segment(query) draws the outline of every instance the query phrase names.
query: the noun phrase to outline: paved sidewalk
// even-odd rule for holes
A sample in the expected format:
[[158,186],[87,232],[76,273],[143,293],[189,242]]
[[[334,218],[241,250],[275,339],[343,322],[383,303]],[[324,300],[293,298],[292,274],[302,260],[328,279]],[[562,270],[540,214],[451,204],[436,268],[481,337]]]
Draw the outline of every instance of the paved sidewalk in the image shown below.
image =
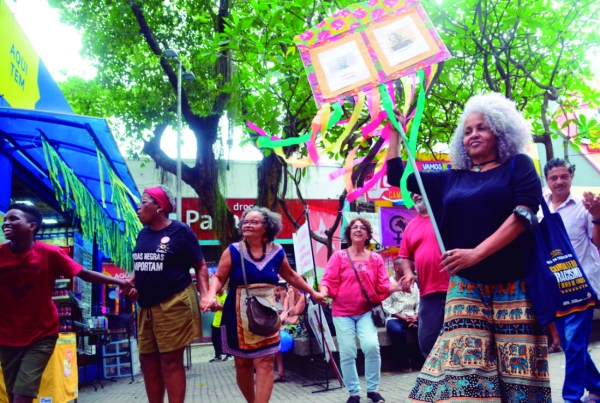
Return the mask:
[[[213,354],[212,345],[194,347],[193,352],[192,367],[187,374],[187,384],[186,403],[213,402],[246,403],[236,386],[234,361],[209,363],[208,361]],[[275,383],[271,402],[276,403],[303,402],[314,403],[327,402],[344,403],[347,399],[347,392],[343,389],[333,390],[322,393],[310,393],[319,387],[303,387],[301,383],[310,383],[310,380],[299,376],[291,372],[287,372],[287,383]],[[104,388],[95,392],[93,388],[88,386],[80,390],[79,403],[148,403],[142,378],[139,374],[132,385],[129,377],[114,383],[104,381]],[[387,403],[395,403],[404,402],[417,376],[417,372],[408,374],[388,373],[382,374],[380,392],[385,398]],[[563,352],[549,355],[549,362],[553,402],[562,402],[561,393],[565,364]],[[592,358],[600,366],[600,326],[595,326],[590,347]],[[363,402],[370,402],[366,397],[364,377],[361,377]],[[336,380],[332,385],[339,386]],[[598,321],[594,325],[600,325]]]

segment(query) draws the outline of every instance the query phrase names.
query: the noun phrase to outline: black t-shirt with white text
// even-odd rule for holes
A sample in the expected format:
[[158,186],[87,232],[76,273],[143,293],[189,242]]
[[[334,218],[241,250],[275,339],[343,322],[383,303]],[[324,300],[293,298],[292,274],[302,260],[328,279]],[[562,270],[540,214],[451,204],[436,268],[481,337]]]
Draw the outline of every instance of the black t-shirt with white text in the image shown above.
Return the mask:
[[169,225],[160,231],[154,231],[145,226],[139,233],[133,255],[135,275],[135,285],[139,294],[138,303],[143,308],[149,308],[165,300],[188,287],[192,282],[189,271],[192,266],[204,258],[197,238],[193,231],[186,225],[178,221],[174,221]]

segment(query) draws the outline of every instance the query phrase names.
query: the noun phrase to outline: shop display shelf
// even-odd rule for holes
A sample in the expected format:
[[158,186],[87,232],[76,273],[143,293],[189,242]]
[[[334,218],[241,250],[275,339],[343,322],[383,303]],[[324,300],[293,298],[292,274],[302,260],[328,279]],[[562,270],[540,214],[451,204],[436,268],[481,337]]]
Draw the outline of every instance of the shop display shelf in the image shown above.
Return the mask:
[[68,305],[70,301],[68,294],[67,296],[56,296],[52,297],[52,299],[56,305]]
[[56,279],[55,281],[55,285],[54,289],[57,290],[59,290],[68,289],[70,284],[70,279]]

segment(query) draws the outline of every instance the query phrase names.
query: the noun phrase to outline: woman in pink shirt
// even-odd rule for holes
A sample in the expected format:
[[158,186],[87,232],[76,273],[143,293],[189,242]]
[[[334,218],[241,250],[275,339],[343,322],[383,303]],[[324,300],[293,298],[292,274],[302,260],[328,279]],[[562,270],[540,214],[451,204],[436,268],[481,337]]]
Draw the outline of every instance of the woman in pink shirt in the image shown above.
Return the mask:
[[347,403],[358,403],[360,399],[360,386],[356,367],[357,349],[355,339],[358,335],[362,351],[365,356],[365,373],[368,398],[374,403],[386,401],[377,391],[379,386],[381,361],[377,330],[372,319],[371,306],[363,295],[360,284],[353,269],[351,261],[353,262],[359,277],[373,305],[379,304],[392,293],[401,290],[399,285],[390,283],[387,270],[381,257],[377,254],[366,249],[372,237],[372,228],[369,222],[361,217],[350,222],[345,231],[344,236],[349,245],[348,249],[335,252],[330,258],[321,282],[320,292],[333,300],[332,313],[340,354],[340,364],[344,382],[350,394]]

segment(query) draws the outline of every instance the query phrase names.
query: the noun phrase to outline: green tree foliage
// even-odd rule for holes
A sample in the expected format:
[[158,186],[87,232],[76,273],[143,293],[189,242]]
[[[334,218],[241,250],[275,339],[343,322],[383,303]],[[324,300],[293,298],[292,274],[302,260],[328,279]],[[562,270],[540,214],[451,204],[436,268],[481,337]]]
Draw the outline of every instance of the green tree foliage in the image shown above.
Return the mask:
[[[115,116],[124,123],[126,138],[143,141],[143,151],[169,172],[175,172],[175,162],[166,156],[158,146],[165,127],[175,122],[176,102],[176,65],[161,53],[168,48],[178,49],[184,66],[194,72],[198,78],[192,83],[183,82],[183,121],[195,133],[197,140],[197,160],[194,167],[184,167],[183,180],[194,188],[218,225],[217,231],[223,241],[231,239],[231,215],[227,215],[218,183],[219,157],[213,148],[219,138],[218,121],[225,113],[234,125],[242,126],[248,119],[272,134],[284,137],[297,136],[309,130],[316,108],[293,38],[352,2],[347,0],[220,0],[214,3],[203,0],[160,1],[156,0],[48,0],[61,11],[63,20],[84,32],[84,54],[98,66],[98,77],[92,82],[85,83],[74,77],[62,86],[66,95],[78,112],[108,117]],[[598,25],[600,2],[565,0],[423,0],[423,5],[452,53],[429,97],[421,127],[420,148],[430,151],[436,143],[448,141],[464,103],[473,94],[498,91],[513,99],[532,123],[537,141],[546,145],[547,155],[552,156],[551,137],[559,135],[560,129],[553,119],[554,114],[571,112],[583,102],[598,106],[599,94],[588,86],[591,73],[585,53],[599,42]],[[282,203],[280,196],[289,178],[297,178],[269,149],[259,167],[257,190],[259,204],[273,208]],[[590,138],[598,137],[598,122],[576,120]],[[358,129],[367,119],[363,116],[339,158],[359,139]],[[285,154],[304,153],[303,147],[290,147]],[[331,135],[335,137],[341,128],[335,127]],[[248,142],[256,138],[249,133]]]
[[[50,0],[51,5],[59,9],[63,20],[83,31],[84,55],[94,61],[98,69],[98,77],[87,84],[75,77],[63,84],[63,90],[77,112],[107,117],[116,117],[123,123],[124,131],[123,136],[130,141],[134,153],[141,151],[150,156],[163,170],[176,173],[176,162],[160,150],[160,141],[166,127],[176,123],[177,99],[177,64],[163,55],[165,49],[177,49],[184,67],[192,70],[198,78],[193,82],[184,82],[182,94],[182,115],[185,123],[197,137],[196,160],[194,167],[182,166],[182,180],[195,189],[203,205],[213,217],[213,223],[223,246],[236,235],[232,215],[228,211],[218,184],[220,165],[214,147],[218,137],[218,124],[225,111],[231,92],[231,59],[226,40],[222,36],[232,8],[231,0],[221,0],[217,3],[196,0],[171,2],[157,1]],[[94,95],[98,95],[99,104],[95,103]]]
[[[422,126],[422,144],[429,149],[437,141],[445,141],[450,137],[465,102],[471,95],[491,91],[499,92],[514,100],[532,124],[536,142],[545,144],[547,159],[554,156],[551,139],[562,134],[554,118],[559,114],[571,114],[584,103],[596,108],[600,100],[600,93],[589,86],[592,76],[588,51],[600,44],[600,3],[596,1],[551,0],[519,0],[444,1],[441,5],[431,0],[426,2],[426,7],[442,38],[453,54],[453,59],[445,64],[444,69],[428,101],[428,106]],[[598,137],[599,132],[597,128],[586,134],[592,139]],[[580,136],[572,141],[581,141]]]

